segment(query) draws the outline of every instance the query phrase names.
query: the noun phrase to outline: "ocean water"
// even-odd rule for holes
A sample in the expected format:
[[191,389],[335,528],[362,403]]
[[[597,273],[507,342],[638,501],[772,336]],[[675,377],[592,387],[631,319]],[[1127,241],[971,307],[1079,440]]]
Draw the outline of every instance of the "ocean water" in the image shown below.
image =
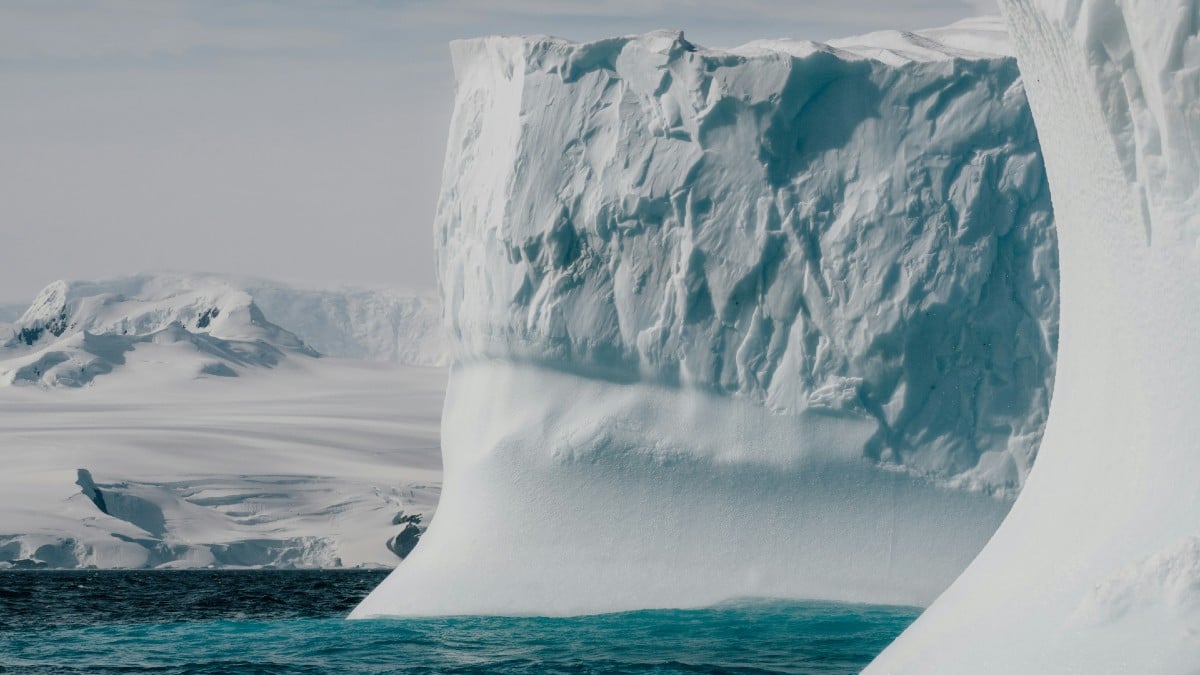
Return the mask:
[[629,673],[856,673],[917,617],[918,609],[808,602],[742,601],[698,610],[656,610],[571,618],[466,617],[348,621],[342,619],[387,573],[374,571],[33,571],[0,573],[0,673]]

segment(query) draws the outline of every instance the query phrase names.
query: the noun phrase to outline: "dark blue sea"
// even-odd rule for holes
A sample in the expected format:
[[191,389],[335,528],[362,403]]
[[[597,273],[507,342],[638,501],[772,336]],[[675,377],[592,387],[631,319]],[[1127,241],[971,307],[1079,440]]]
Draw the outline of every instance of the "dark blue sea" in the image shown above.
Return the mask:
[[0,571],[0,672],[13,673],[856,673],[917,617],[918,609],[804,602],[746,601],[697,610],[643,611],[576,618],[522,618],[468,617],[347,621],[343,618],[387,573],[371,571]]

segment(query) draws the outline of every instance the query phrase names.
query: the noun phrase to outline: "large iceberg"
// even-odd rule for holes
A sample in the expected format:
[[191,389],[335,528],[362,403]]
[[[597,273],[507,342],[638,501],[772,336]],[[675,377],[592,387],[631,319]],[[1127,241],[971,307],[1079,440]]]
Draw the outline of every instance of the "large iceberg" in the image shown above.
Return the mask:
[[1200,301],[1200,4],[1194,0],[1004,0],[1043,144],[1062,246],[1061,350],[1055,396],[1040,460],[1012,513],[976,561],[918,622],[878,659],[871,673],[1035,672],[1140,673],[1195,672],[1200,660],[1200,433]]
[[1052,383],[1057,314],[1056,243],[1037,136],[1001,23],[983,20],[916,34],[888,32],[833,42],[768,41],[727,51],[707,50],[670,31],[580,44],[553,38],[490,37],[452,44],[458,87],[436,227],[440,289],[450,333],[452,367],[443,419],[444,488],[436,519],[413,554],[354,614],[569,613],[704,604],[740,595],[927,604],[964,569],[1007,512],[1035,458]]

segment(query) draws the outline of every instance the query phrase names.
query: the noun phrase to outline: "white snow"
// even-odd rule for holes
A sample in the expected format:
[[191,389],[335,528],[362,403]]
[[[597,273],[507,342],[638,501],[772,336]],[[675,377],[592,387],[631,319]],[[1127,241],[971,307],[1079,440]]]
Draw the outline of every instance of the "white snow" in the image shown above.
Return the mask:
[[[17,319],[0,347],[0,384],[37,385],[0,387],[0,453],[7,468],[0,476],[0,566],[22,565],[122,567],[239,566],[318,567],[395,564],[399,560],[387,543],[405,528],[395,522],[400,511],[428,520],[436,509],[441,473],[438,428],[445,370],[404,365],[394,361],[437,362],[437,305],[424,297],[386,290],[306,291],[267,282],[202,275],[145,275],[99,282],[54,282]],[[383,362],[321,357],[306,343],[308,334],[320,343]],[[259,307],[267,307],[306,335],[305,339],[273,322]],[[84,493],[100,493],[105,509]]]
[[[398,560],[386,543],[402,529],[391,524],[398,511],[433,515],[441,483],[438,424],[445,373],[437,369],[334,359],[309,359],[285,369],[247,371],[238,378],[185,379],[161,374],[179,355],[143,344],[130,354],[126,366],[82,389],[21,387],[0,388],[0,449],[7,467],[0,478],[0,567],[25,559],[58,567],[251,566],[313,567],[396,564]],[[80,468],[88,471],[108,503],[108,516],[87,498],[78,482]]]
[[1057,217],[1062,261],[1061,346],[1055,395],[1039,461],[1009,517],[967,571],[868,671],[880,673],[1176,673],[1195,672],[1200,660],[1197,541],[1200,531],[1200,414],[1200,350],[1195,347],[1200,328],[1200,105],[1200,4],[1194,0],[1004,0],[1042,143]]
[[445,341],[440,305],[434,293],[417,293],[384,287],[370,288],[303,289],[259,280],[243,280],[238,284],[253,297],[256,304],[275,322],[286,327],[323,355],[362,360],[387,361],[416,366],[441,366],[446,364]]
[[1072,622],[1095,625],[1120,621],[1131,613],[1159,609],[1168,611],[1175,632],[1190,634],[1200,633],[1200,537],[1193,536],[1184,538],[1147,558],[1131,565],[1092,587],[1072,615]]
[[444,363],[440,309],[433,297],[387,289],[358,289],[316,290],[300,289],[261,280],[204,275],[163,274],[134,276],[94,282],[54,282],[45,288],[22,315],[9,326],[0,326],[0,384],[39,384],[45,386],[83,386],[123,365],[127,354],[148,343],[175,349],[166,361],[183,376],[235,376],[250,367],[275,367],[288,357],[334,356],[432,367]]
[[776,415],[755,404],[703,392],[643,383],[621,385],[502,363],[486,363],[454,371],[441,427],[446,481],[435,520],[415,551],[354,614],[512,614],[567,615],[650,607],[705,606],[735,597],[796,597],[915,605],[929,602],[967,564],[1008,510],[1008,501],[965,491],[944,489],[900,471],[882,471],[861,460],[861,446],[874,430],[859,420],[820,413]]
[[922,604],[930,601],[984,544],[1032,466],[1049,398],[1056,336],[1057,253],[1038,144],[1014,59],[995,51],[1002,30],[994,19],[914,34],[887,33],[833,42],[763,41],[727,52],[701,49],[671,31],[579,44],[553,38],[492,37],[452,43],[458,88],[435,234],[452,363],[442,427],[446,484],[437,519],[416,551],[355,614],[574,613],[658,606],[695,606],[743,594]]

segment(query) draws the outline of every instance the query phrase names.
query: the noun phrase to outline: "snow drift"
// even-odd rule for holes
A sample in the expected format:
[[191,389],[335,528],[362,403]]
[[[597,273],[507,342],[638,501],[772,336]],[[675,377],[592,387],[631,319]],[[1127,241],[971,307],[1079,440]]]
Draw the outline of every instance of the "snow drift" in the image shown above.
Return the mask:
[[870,673],[1195,672],[1200,658],[1200,457],[1195,446],[1200,434],[1200,353],[1194,338],[1200,331],[1200,106],[1200,4],[1193,0],[1004,0],[1043,144],[1057,217],[1062,258],[1061,347],[1055,395],[1039,463],[1007,520],[971,567],[870,669]]
[[1056,335],[1056,247],[1038,143],[1014,59],[1004,55],[1001,25],[984,20],[919,34],[883,33],[832,42],[766,41],[727,51],[705,50],[668,31],[578,45],[554,38],[495,37],[452,43],[458,88],[436,228],[440,289],[449,327],[453,363],[443,420],[445,487],[437,518],[413,555],[354,614],[569,613],[712,603],[733,596],[762,595],[919,604],[928,602],[962,570],[1001,520],[1033,461],[1050,393]]

